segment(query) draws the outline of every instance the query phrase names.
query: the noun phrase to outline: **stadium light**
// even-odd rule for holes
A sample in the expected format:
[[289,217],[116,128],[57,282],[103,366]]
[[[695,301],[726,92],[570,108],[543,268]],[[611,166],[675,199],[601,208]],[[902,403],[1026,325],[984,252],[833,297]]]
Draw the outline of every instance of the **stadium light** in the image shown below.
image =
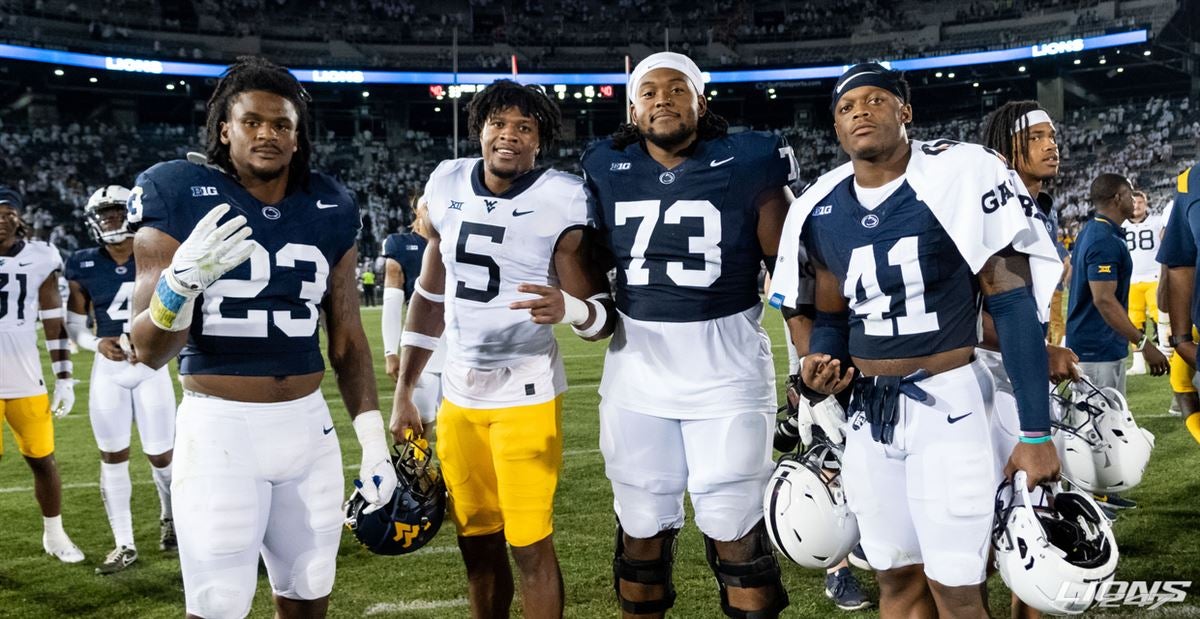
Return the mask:
[[972,84],[974,88],[979,88],[980,84],[980,83],[976,81]]
[[710,97],[715,97],[718,95],[718,91],[717,90],[713,90],[711,91],[710,92]]
[[1124,68],[1122,67],[1118,67],[1116,71],[1118,72],[1116,73],[1122,73],[1124,72]]
[[166,84],[166,89],[169,91],[173,91],[175,88],[175,84],[171,83],[167,83],[169,84]]
[[935,77],[938,78],[942,78],[943,76],[943,72],[939,71],[935,73]]
[[98,82],[98,78],[94,77],[90,77],[89,80],[90,83],[94,83],[93,84]]
[[951,79],[955,78],[955,74],[954,72],[950,72],[947,77]]
[[1027,70],[1025,65],[1021,65],[1018,67],[1018,71],[1022,73],[1026,72],[1026,70]]
[[1073,61],[1073,64],[1078,65],[1082,64],[1081,63],[1081,59],[1078,59],[1078,58]]
[[1151,50],[1145,50],[1143,53],[1144,56],[1151,56],[1152,54]]
[[1099,61],[1100,66],[1101,65],[1103,65],[1107,64],[1106,58],[1105,57],[1101,57]]
[[66,73],[61,69],[55,69],[53,74],[60,77],[64,75]]
[[362,91],[361,95],[362,95],[363,98],[367,98],[370,96],[370,92],[368,91]]
[[435,107],[434,109],[435,113],[440,113],[442,110],[442,108],[440,107]]

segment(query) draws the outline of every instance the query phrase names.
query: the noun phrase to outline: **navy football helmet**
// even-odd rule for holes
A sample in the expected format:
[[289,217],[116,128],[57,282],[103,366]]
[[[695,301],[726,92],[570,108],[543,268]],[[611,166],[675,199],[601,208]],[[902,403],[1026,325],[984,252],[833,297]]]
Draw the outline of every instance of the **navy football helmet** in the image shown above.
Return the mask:
[[355,489],[346,503],[346,524],[361,544],[373,553],[383,555],[401,555],[416,551],[432,540],[440,528],[446,510],[446,489],[438,468],[431,460],[431,453],[426,439],[409,440],[392,458],[398,478],[397,488],[389,502],[378,510],[368,513],[364,512],[370,505]]

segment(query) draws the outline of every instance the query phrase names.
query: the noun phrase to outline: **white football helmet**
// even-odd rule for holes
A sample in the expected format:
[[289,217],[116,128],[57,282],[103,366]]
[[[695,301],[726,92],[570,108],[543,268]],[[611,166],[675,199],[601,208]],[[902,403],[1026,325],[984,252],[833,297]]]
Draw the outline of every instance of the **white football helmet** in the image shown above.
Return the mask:
[[1125,491],[1140,483],[1155,443],[1155,435],[1137,425],[1122,394],[1111,387],[1099,388],[1083,377],[1067,393],[1056,396],[1063,405],[1064,413],[1062,421],[1055,424],[1061,435],[1063,476],[1074,485],[1094,493],[1105,494]]
[[1090,495],[1077,491],[1063,491],[1056,485],[1053,489],[1038,488],[1041,500],[1035,505],[1027,486],[1026,473],[1018,470],[1012,482],[1003,481],[997,493],[995,522],[992,537],[996,564],[1006,585],[1025,603],[1044,613],[1059,615],[1079,615],[1092,606],[1114,576],[1119,557],[1119,552],[1109,522]]
[[808,568],[829,568],[845,558],[859,541],[860,535],[856,518],[847,506],[840,478],[841,450],[824,439],[819,439],[803,456],[790,453],[781,457],[764,493],[763,505],[768,535],[776,548],[793,562]]
[[115,244],[132,237],[133,233],[129,226],[128,220],[123,215],[122,223],[117,229],[105,230],[103,212],[118,209],[124,214],[126,207],[126,202],[132,192],[121,185],[110,185],[96,190],[89,199],[85,208],[85,218],[90,236],[98,243],[107,244]]

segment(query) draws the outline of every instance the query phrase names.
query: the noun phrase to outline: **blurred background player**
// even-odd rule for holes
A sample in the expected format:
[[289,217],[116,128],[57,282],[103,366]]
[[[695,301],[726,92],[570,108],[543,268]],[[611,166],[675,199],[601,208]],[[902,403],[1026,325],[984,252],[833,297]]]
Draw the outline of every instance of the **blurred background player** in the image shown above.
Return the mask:
[[369,261],[364,263],[360,278],[363,292],[364,306],[369,307],[375,306],[375,299],[376,277],[372,266]]
[[219,80],[208,104],[206,161],[177,160],[160,163],[141,174],[128,203],[130,222],[140,224],[134,246],[138,266],[133,305],[132,337],[139,361],[158,369],[178,354],[185,395],[178,409],[176,454],[172,487],[187,613],[203,617],[244,616],[249,612],[256,587],[260,553],[266,564],[278,616],[325,617],[342,533],[344,485],[341,449],[321,386],[325,371],[318,330],[318,317],[326,329],[328,358],[362,450],[356,491],[376,509],[388,503],[398,484],[380,411],[369,347],[362,327],[355,273],[360,219],[356,202],[339,182],[311,169],[309,95],[287,69],[258,57],[241,57]]
[[[1130,320],[1138,330],[1145,331],[1148,337],[1151,325],[1157,325],[1159,319],[1158,294],[1160,267],[1156,260],[1162,234],[1163,222],[1159,215],[1150,212],[1147,193],[1136,189],[1133,193],[1134,205],[1133,214],[1122,226],[1127,247],[1132,258],[1132,272],[1129,289],[1128,312]],[[1131,375],[1146,374],[1146,363],[1144,354],[1132,352],[1132,365],[1126,372]]]
[[1168,371],[1169,364],[1165,356],[1130,319],[1130,313],[1127,307],[1133,266],[1122,225],[1134,212],[1133,187],[1127,179],[1117,174],[1101,174],[1092,181],[1089,196],[1096,213],[1078,236],[1073,254],[1075,267],[1071,279],[1067,325],[1067,346],[1077,354],[1083,371],[1097,387],[1112,387],[1126,394],[1126,360],[1130,344],[1145,357],[1153,375],[1160,376]]
[[[1157,293],[1158,314],[1157,337],[1158,344],[1170,360],[1170,370],[1169,377],[1173,396],[1167,414],[1176,417],[1188,417],[1182,411],[1196,412],[1200,411],[1200,398],[1192,381],[1195,371],[1172,346],[1171,320],[1168,309],[1168,302],[1170,282],[1169,269],[1166,264],[1159,262],[1160,272]],[[1173,199],[1166,204],[1161,214],[1160,248],[1176,201]],[[1186,178],[1181,174],[1179,178]]]
[[644,58],[634,69],[626,87],[631,121],[585,152],[581,161],[593,196],[592,222],[616,264],[617,329],[608,347],[600,389],[600,445],[613,491],[618,524],[613,581],[623,614],[661,616],[674,604],[675,592],[671,577],[676,536],[684,523],[684,493],[689,493],[726,616],[775,617],[788,606],[788,599],[764,524],[761,498],[773,468],[771,447],[777,398],[770,341],[758,322],[763,310],[757,279],[763,261],[772,268],[791,194],[787,185],[797,177],[792,150],[784,138],[761,132],[728,133],[727,121],[707,108],[702,72],[688,56],[662,51]]
[[587,195],[579,177],[536,165],[538,155],[561,135],[562,121],[557,104],[539,88],[499,79],[474,96],[468,108],[470,135],[479,140],[482,157],[444,160],[431,175],[424,191],[431,227],[424,259],[401,339],[402,354],[391,425],[394,440],[399,444],[424,433],[414,395],[424,367],[445,330],[444,396],[438,415],[437,447],[467,576],[472,617],[507,617],[515,589],[506,544],[519,570],[523,612],[526,617],[561,617],[563,610],[563,584],[553,540],[553,502],[562,465],[562,394],[567,390],[566,377],[552,325],[563,321],[583,330],[607,327],[599,305],[581,300],[604,290],[603,274],[590,272],[584,259]]
[[[43,516],[43,549],[67,564],[83,561],[84,555],[63,530],[61,512],[61,482],[54,454],[54,427],[51,415],[60,418],[70,413],[74,403],[74,384],[67,333],[63,320],[63,306],[57,282],[63,263],[57,251],[45,243],[25,239],[25,228],[20,218],[23,206],[22,195],[10,188],[0,185],[0,357],[3,361],[3,370],[0,374],[0,420],[11,427],[17,446],[33,473],[35,496]],[[48,397],[37,346],[36,323],[40,318],[56,378],[53,399]],[[4,445],[0,436],[0,455]]]
[[[387,375],[398,382],[399,372],[399,352],[406,300],[412,300],[414,288],[420,274],[422,259],[430,232],[427,206],[422,198],[418,198],[411,230],[391,234],[384,240],[385,275],[382,318],[381,323]],[[442,398],[441,377],[445,354],[445,339],[443,335],[423,370],[413,393],[413,402],[419,412],[427,440],[434,445],[436,438],[436,414]]]
[[[98,574],[112,574],[123,570],[139,558],[134,540],[131,507],[132,485],[129,470],[131,424],[136,422],[143,451],[150,462],[153,480],[160,499],[160,549],[169,552],[177,549],[170,495],[172,449],[174,442],[176,401],[171,377],[165,367],[154,370],[138,362],[126,336],[134,285],[133,233],[127,224],[126,205],[131,191],[117,184],[98,189],[90,198],[84,210],[90,235],[100,246],[77,250],[67,261],[65,272],[69,285],[67,329],[79,348],[95,352],[89,384],[88,414],[100,456],[100,490],[116,546],[96,570]],[[89,315],[95,323],[95,333],[88,327]]]
[[[1166,228],[1158,258],[1168,269],[1168,288],[1167,304],[1171,321],[1171,334],[1169,344],[1190,367],[1193,375],[1192,381],[1195,388],[1195,370],[1197,362],[1196,325],[1200,325],[1200,301],[1196,297],[1200,287],[1195,281],[1200,263],[1197,247],[1200,237],[1200,164],[1183,171],[1177,179],[1176,197]],[[1200,443],[1200,411],[1193,400],[1184,404],[1183,413],[1186,428],[1196,441]]]

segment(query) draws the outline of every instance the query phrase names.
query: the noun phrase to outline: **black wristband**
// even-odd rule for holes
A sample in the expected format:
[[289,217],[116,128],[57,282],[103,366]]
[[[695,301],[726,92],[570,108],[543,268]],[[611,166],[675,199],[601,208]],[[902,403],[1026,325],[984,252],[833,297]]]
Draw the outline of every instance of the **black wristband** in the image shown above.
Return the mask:
[[1168,339],[1168,343],[1169,347],[1174,348],[1180,344],[1186,342],[1193,342],[1193,341],[1190,335],[1173,335]]

